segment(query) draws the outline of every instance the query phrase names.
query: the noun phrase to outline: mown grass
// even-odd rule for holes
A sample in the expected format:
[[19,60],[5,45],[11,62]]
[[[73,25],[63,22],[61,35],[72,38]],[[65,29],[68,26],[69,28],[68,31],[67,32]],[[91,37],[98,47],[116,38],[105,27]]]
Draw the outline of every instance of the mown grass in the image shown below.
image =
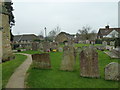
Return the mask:
[[39,51],[34,51],[30,50],[28,51],[23,51],[19,53],[21,53],[32,54],[39,54],[41,52]]
[[98,79],[92,78],[85,78],[80,76],[79,56],[77,56],[75,68],[75,71],[71,72],[61,71],[59,70],[62,58],[62,54],[64,53],[56,52],[51,52],[50,54],[52,69],[50,70],[43,70],[30,68],[28,72],[29,74],[26,81],[28,83],[26,83],[28,87],[33,88],[118,88],[118,82],[114,81],[108,81],[104,80],[104,67],[111,62],[118,62],[119,59],[109,59],[111,58],[104,53],[105,52],[99,51],[98,50],[99,56],[99,66],[100,76],[102,76]]
[[19,67],[19,64],[20,66],[23,62],[23,61],[28,57],[23,55],[17,54],[16,53],[15,58],[16,59],[8,61],[1,64],[0,65],[2,68],[2,88],[6,88],[5,87],[10,77],[14,72],[17,67]]

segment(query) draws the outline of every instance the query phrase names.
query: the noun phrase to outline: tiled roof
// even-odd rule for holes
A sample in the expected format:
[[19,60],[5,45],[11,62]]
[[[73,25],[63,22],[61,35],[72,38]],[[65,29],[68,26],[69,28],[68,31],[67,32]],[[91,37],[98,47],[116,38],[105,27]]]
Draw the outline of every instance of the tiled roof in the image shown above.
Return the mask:
[[113,31],[114,30],[115,30],[120,33],[120,28],[100,28],[98,34],[98,36],[103,36],[107,35]]
[[14,36],[14,37],[13,41],[32,41],[39,38],[37,37],[39,36],[37,36],[33,34],[24,34],[22,35],[18,35]]

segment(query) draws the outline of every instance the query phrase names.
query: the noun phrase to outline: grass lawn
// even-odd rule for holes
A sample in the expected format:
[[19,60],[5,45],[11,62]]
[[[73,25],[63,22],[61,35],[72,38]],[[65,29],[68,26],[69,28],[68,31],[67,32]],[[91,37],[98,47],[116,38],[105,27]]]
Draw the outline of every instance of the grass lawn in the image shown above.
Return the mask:
[[99,56],[99,66],[100,76],[102,76],[98,79],[86,78],[80,77],[80,71],[79,60],[79,56],[77,56],[75,70],[74,72],[70,72],[62,71],[59,70],[62,58],[62,53],[58,52],[54,53],[55,52],[51,52],[50,55],[51,60],[52,68],[51,70],[43,70],[30,68],[28,71],[28,76],[26,80],[26,83],[28,87],[33,88],[118,88],[118,82],[114,81],[108,81],[104,80],[104,67],[111,62],[118,62],[118,59],[109,59],[111,58],[104,53],[105,52],[99,51],[98,50]]
[[2,86],[4,89],[10,77],[14,72],[17,67],[21,64],[23,63],[23,61],[28,57],[23,55],[17,54],[15,56],[15,59],[10,61],[8,61],[4,63],[0,64],[1,67],[2,65]]
[[31,51],[23,51],[19,53],[21,53],[32,54],[37,54],[41,52],[39,51],[35,51],[29,50]]

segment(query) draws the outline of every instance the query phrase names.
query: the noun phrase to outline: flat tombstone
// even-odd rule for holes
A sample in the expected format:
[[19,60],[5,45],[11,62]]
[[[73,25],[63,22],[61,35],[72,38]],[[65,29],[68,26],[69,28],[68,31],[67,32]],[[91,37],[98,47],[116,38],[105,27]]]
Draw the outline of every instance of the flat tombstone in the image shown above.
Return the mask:
[[111,62],[110,64],[106,65],[105,70],[105,80],[111,80],[120,81],[120,64],[119,64],[116,62]]
[[65,46],[63,49],[64,53],[63,54],[62,64],[61,65],[60,70],[69,71],[73,71],[74,70],[75,60],[75,51],[74,47],[70,46]]
[[88,47],[83,50],[82,51],[80,54],[80,75],[84,77],[90,77],[95,78],[93,77],[98,78],[99,77],[99,73],[98,62],[98,52],[97,54],[96,49],[89,47]]
[[33,63],[35,68],[46,69],[50,69],[51,67],[50,57],[48,53],[45,53],[41,54],[33,54],[32,57]]

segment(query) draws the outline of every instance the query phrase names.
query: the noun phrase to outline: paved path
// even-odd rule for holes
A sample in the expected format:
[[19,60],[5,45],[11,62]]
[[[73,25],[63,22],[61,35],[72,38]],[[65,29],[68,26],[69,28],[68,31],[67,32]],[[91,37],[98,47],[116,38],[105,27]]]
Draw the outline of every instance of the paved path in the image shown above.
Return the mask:
[[25,87],[24,84],[25,86],[24,82],[26,73],[30,66],[32,62],[32,60],[31,55],[27,54],[18,53],[20,54],[28,56],[27,57],[27,58],[15,71],[10,78],[7,85],[6,84],[6,88],[25,88]]

